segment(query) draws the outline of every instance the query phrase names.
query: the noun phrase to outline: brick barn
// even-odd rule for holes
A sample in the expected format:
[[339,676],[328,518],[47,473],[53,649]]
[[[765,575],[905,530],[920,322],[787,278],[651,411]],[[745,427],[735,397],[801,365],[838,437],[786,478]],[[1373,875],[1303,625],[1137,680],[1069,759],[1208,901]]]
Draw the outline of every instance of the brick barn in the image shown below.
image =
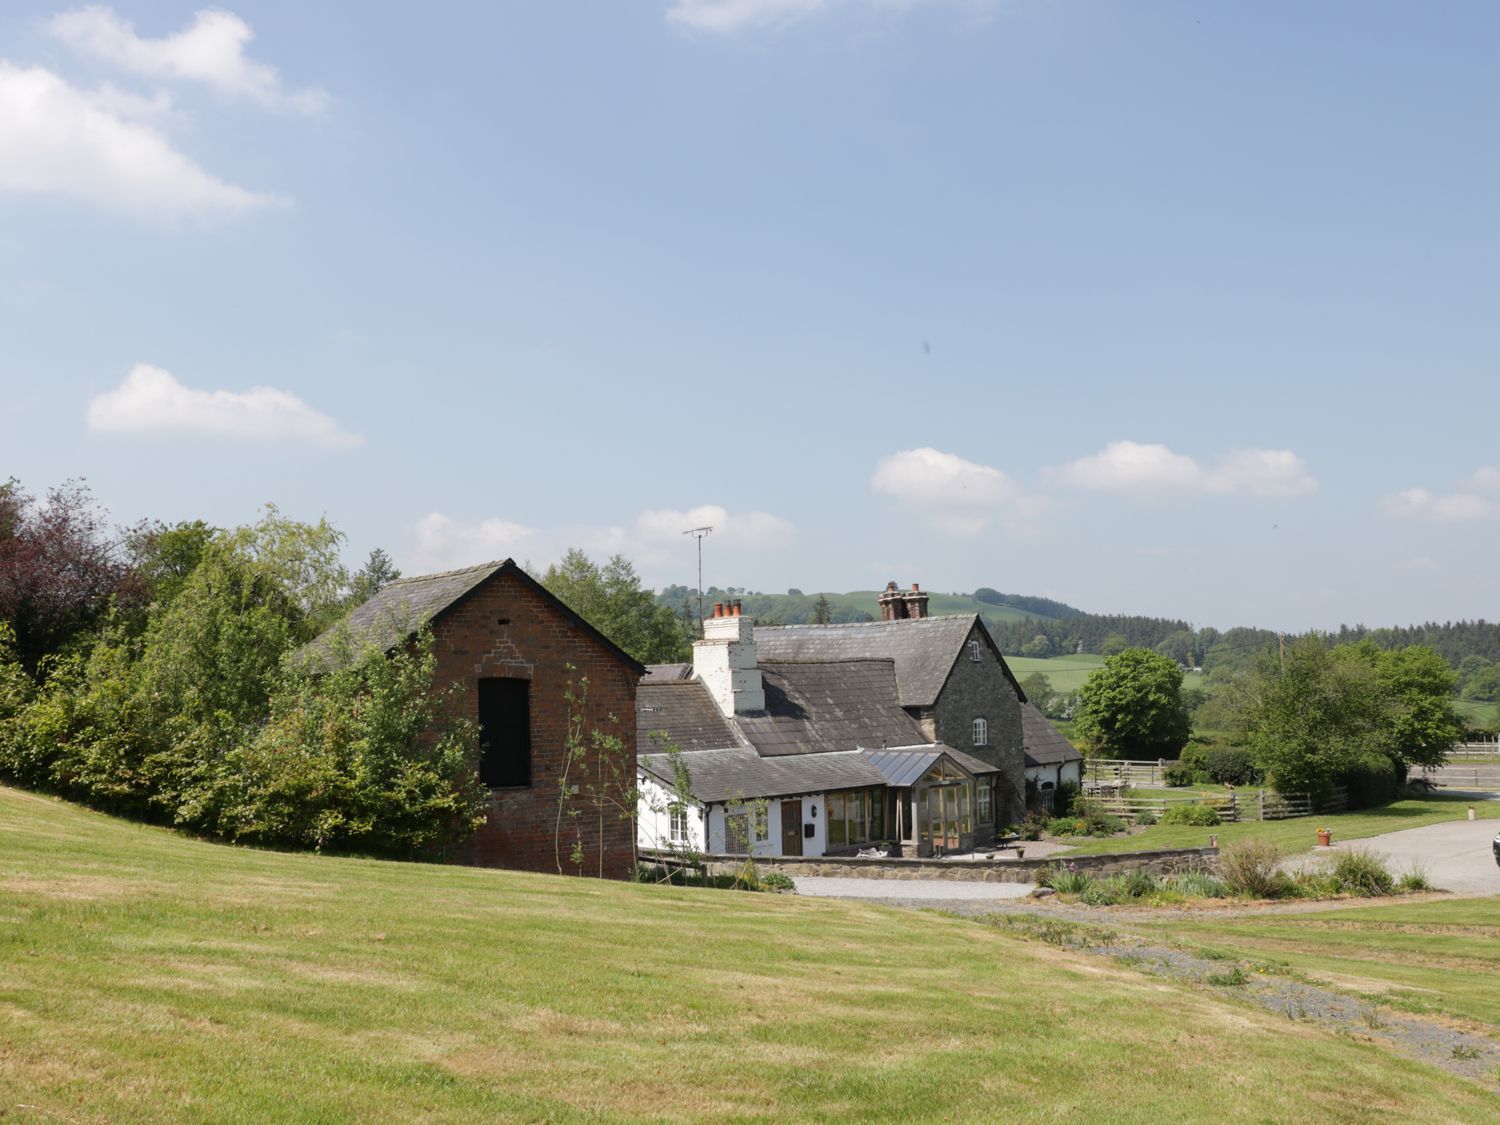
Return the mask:
[[[422,625],[432,626],[436,664],[434,687],[462,684],[465,713],[481,727],[481,778],[490,789],[487,821],[453,858],[462,863],[556,873],[555,837],[559,790],[566,746],[569,683],[588,679],[584,726],[614,733],[623,741],[626,784],[631,784],[636,750],[636,688],[645,669],[509,559],[459,570],[395,580],[307,647],[311,657],[330,652],[342,631],[357,648],[373,644],[388,652],[410,642]],[[576,831],[581,829],[585,872],[597,872],[601,847],[607,876],[627,879],[634,869],[634,829],[631,820],[605,816],[602,839],[591,809],[569,821],[561,848],[565,872]]]

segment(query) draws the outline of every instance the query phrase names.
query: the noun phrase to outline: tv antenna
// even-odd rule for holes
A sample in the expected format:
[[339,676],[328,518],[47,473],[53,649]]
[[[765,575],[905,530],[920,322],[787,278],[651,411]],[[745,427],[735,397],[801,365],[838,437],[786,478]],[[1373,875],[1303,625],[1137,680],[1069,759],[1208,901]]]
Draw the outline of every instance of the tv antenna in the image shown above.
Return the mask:
[[702,541],[713,530],[713,526],[704,526],[686,530],[682,534],[691,535],[697,543],[698,567],[698,581],[697,586],[699,610],[698,614],[699,628],[701,633],[704,618],[703,605],[702,550]]

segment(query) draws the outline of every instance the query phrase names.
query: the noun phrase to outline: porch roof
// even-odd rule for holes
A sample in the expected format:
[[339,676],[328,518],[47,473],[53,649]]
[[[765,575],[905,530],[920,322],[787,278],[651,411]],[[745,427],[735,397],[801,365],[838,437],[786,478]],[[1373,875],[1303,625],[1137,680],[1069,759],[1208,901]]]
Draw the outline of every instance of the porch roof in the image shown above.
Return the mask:
[[939,744],[933,746],[859,751],[880,772],[886,784],[892,787],[903,788],[912,786],[940,759],[945,757],[974,777],[998,773],[998,768],[961,751]]
[[[704,804],[788,796],[885,785],[884,774],[856,750],[804,755],[763,757],[750,747],[690,751],[680,756],[694,798]],[[669,787],[675,784],[671,760],[666,753],[640,754],[641,768]]]

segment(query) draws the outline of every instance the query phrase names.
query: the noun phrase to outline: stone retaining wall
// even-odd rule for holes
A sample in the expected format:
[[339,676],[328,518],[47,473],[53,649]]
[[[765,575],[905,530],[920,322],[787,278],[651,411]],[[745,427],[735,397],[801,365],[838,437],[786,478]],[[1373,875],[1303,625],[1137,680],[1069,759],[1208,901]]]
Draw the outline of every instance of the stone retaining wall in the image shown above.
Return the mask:
[[[1213,847],[1070,856],[1062,855],[1033,859],[998,858],[993,860],[951,859],[836,857],[806,858],[756,857],[756,865],[761,872],[777,871],[792,876],[834,876],[904,880],[915,879],[962,881],[1034,883],[1047,867],[1064,867],[1101,876],[1140,870],[1156,875],[1168,875],[1191,870],[1216,871],[1219,851]],[[702,859],[710,875],[732,874],[743,866],[744,856],[706,855]]]

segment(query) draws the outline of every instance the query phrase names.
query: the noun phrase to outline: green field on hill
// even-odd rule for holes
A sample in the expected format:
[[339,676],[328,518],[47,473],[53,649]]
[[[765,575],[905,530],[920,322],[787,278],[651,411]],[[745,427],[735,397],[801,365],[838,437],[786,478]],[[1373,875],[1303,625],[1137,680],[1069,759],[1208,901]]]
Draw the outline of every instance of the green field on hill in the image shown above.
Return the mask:
[[856,904],[230,848],[130,824],[19,791],[0,788],[0,1108],[40,1120],[373,1121],[740,1119],[1139,1121],[1251,1119],[1490,1121],[1500,1114],[1500,1099],[1478,1086],[1376,1046],[1273,1016],[1211,989],[1165,980],[950,917]]
[[1092,654],[1079,654],[1049,658],[1035,658],[1019,657],[1006,654],[1005,660],[1019,681],[1036,671],[1046,675],[1054,691],[1060,694],[1070,694],[1078,690],[1090,674],[1103,665],[1104,657]]

